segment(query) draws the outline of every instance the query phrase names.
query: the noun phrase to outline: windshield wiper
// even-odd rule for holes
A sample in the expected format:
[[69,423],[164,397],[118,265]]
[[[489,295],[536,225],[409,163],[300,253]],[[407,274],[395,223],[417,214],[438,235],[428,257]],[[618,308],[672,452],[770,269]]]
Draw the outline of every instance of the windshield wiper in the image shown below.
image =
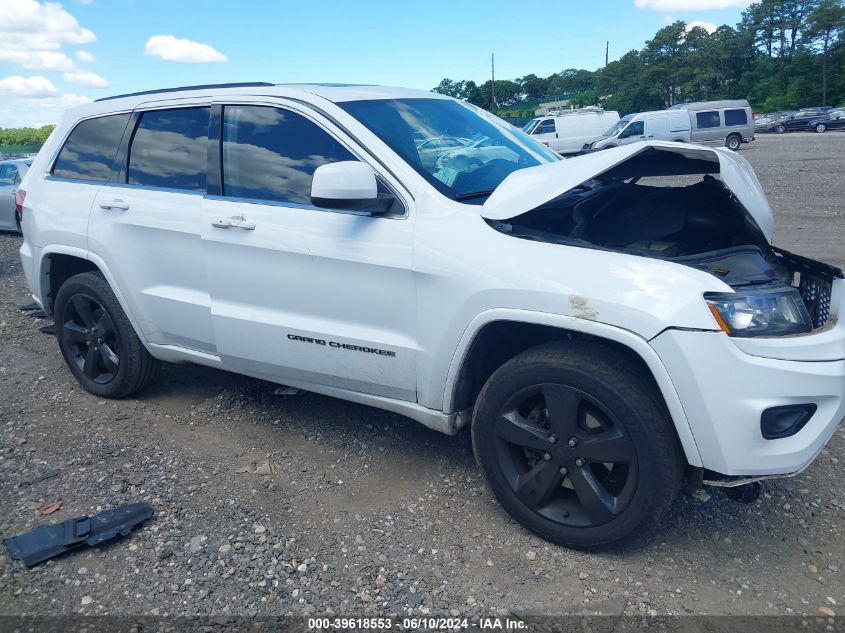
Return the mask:
[[453,196],[454,201],[460,201],[478,198],[488,196],[492,194],[494,190],[488,190],[486,191],[481,191],[464,193]]

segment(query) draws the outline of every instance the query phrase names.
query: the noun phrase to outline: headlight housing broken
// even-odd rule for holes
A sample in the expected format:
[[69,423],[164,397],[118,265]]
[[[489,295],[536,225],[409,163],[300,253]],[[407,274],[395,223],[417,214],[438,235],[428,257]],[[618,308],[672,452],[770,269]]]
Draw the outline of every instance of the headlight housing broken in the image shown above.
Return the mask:
[[706,293],[704,297],[710,310],[721,329],[732,337],[782,336],[809,332],[812,328],[812,319],[798,291],[791,287],[778,286],[739,291],[734,293]]

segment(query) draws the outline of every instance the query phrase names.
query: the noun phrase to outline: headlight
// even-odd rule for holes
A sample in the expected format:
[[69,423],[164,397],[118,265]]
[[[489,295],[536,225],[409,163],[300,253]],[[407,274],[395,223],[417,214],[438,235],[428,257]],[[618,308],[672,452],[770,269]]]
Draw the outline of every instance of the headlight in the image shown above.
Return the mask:
[[777,336],[809,332],[812,328],[812,320],[796,288],[781,287],[734,293],[706,293],[704,297],[711,312],[722,330],[734,337]]

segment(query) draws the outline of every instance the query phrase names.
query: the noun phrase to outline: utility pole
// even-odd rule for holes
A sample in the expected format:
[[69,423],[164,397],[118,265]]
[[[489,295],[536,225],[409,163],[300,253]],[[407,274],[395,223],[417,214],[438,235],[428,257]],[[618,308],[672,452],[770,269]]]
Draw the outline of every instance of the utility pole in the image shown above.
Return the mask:
[[609,60],[609,41],[610,40],[606,41],[605,61],[605,68],[608,64]]
[[494,53],[491,53],[491,109],[496,109],[495,88],[495,70]]

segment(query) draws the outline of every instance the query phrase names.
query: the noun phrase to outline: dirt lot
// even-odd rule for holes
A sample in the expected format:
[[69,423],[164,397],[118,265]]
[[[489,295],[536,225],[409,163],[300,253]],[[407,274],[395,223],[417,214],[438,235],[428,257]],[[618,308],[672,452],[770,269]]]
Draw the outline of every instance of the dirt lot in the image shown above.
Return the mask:
[[[449,438],[393,414],[316,395],[276,396],[272,384],[189,365],[168,366],[159,382],[135,400],[101,401],[82,391],[65,368],[53,338],[37,331],[43,323],[18,311],[28,298],[17,255],[20,237],[2,233],[0,247],[0,536],[11,536],[46,521],[37,508],[60,498],[63,506],[48,519],[59,520],[127,502],[149,500],[157,509],[156,519],[129,538],[105,547],[83,550],[29,571],[0,548],[0,613],[241,614],[331,613],[344,614],[481,614],[497,609],[518,613],[697,614],[817,614],[820,607],[842,612],[845,604],[844,464],[845,432],[842,427],[814,465],[797,478],[765,484],[762,498],[751,506],[733,503],[717,492],[706,503],[683,495],[654,538],[639,550],[597,554],[573,552],[539,541],[508,519],[487,490],[464,437]],[[845,134],[765,136],[742,151],[755,167],[778,217],[777,245],[845,267]],[[19,483],[60,467],[60,476],[25,488]]]

